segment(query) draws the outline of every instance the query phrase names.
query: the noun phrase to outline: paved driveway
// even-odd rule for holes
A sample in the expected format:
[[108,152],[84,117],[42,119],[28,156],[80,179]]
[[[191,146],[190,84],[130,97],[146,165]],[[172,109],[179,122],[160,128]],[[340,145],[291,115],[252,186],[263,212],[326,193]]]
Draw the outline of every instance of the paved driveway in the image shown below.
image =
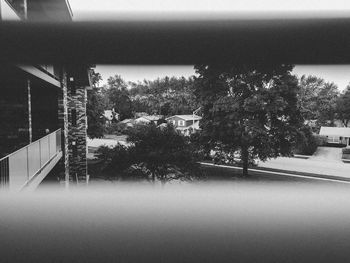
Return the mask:
[[342,155],[342,148],[330,147],[318,147],[318,148],[314,154],[309,160],[316,160],[326,162],[343,162],[341,161]]
[[259,167],[278,169],[282,170],[291,171],[310,173],[325,175],[339,176],[340,177],[350,178],[350,163],[343,163],[341,160],[341,148],[323,147],[319,147],[314,156],[313,156],[308,159],[288,158],[284,157],[280,157],[276,159],[272,159],[265,162],[259,162]]

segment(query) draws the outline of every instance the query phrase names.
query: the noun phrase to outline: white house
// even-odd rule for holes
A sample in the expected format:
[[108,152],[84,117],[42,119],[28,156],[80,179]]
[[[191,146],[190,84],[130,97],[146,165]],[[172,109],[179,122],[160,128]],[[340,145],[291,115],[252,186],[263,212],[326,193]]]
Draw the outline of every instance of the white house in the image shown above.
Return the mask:
[[119,123],[125,124],[127,127],[133,127],[135,123],[135,120],[133,119],[124,119],[124,120]]
[[117,121],[119,120],[119,114],[114,111],[114,109],[110,110],[105,110],[103,114],[103,116],[106,120],[107,123],[110,124],[112,123],[113,119]]
[[147,124],[152,122],[157,125],[157,122],[164,116],[158,115],[150,115],[146,116],[143,116],[136,119],[135,118],[135,123],[140,124]]
[[326,127],[322,126],[319,133],[321,135],[327,137],[327,141],[328,143],[337,144],[343,144],[347,146],[350,146],[350,128],[346,127]]
[[197,115],[194,114],[190,115],[175,115],[167,118],[166,120],[167,122],[172,124],[175,128],[183,134],[187,136],[191,135],[190,134],[200,130],[199,124],[202,117],[201,117]]

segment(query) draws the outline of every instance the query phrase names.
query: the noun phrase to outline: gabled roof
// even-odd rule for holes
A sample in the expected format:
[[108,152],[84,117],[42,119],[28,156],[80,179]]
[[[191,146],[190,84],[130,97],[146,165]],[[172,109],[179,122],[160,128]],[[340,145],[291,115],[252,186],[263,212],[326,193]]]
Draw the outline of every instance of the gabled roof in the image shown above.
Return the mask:
[[322,126],[319,133],[321,135],[333,136],[350,137],[350,128],[344,127],[326,127]]
[[142,121],[140,120],[144,119],[148,121],[159,121],[157,120],[161,119],[162,116],[158,115],[149,115],[147,116],[142,116],[136,119],[136,121]]
[[134,123],[134,119],[124,119],[124,120],[120,122],[122,123],[126,123],[124,124],[130,123]]
[[160,117],[162,116],[156,115],[150,115],[146,116],[143,116],[139,118],[144,118],[151,121],[156,121],[162,118]]
[[203,117],[196,115],[192,115],[192,114],[190,115],[176,115],[166,118],[166,120],[176,117],[177,117],[186,121],[195,120],[201,120],[202,118]]

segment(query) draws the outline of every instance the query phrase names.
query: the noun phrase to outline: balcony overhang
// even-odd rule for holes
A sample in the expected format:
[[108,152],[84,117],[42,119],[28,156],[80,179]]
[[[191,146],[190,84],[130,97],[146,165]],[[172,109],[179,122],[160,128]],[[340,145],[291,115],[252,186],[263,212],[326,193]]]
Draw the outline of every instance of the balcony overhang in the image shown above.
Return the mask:
[[281,63],[304,64],[350,64],[350,34],[348,34],[350,27],[350,18],[331,18],[323,19],[311,18],[309,19],[261,19],[196,21],[133,21],[97,22],[52,23],[22,23],[8,22],[0,24],[0,32],[4,38],[0,43],[0,57],[6,62],[12,62],[32,64],[56,64],[67,65],[71,63],[92,64],[147,64],[190,65],[201,63]]
[[71,21],[73,14],[70,6],[68,0],[38,0],[34,1],[27,1],[28,11],[28,20],[33,21]]
[[60,88],[61,87],[61,83],[57,80],[44,72],[33,66],[29,65],[17,65],[17,67],[30,74],[55,86]]

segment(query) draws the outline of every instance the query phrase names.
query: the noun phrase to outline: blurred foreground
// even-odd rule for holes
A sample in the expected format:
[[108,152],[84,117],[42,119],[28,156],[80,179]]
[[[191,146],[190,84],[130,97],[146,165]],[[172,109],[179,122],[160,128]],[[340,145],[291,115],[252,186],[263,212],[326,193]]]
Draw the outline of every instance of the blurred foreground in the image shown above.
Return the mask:
[[289,184],[278,183],[270,184],[259,182],[226,182],[224,183],[203,183],[159,186],[145,183],[124,184],[118,183],[110,187],[98,186],[86,188],[56,189],[44,188],[32,194],[19,194],[1,193],[0,200],[1,213],[0,218],[0,232],[1,262],[143,262],[147,261],[162,262],[347,262],[350,258],[350,193],[348,184],[320,184],[312,185],[307,183]]

